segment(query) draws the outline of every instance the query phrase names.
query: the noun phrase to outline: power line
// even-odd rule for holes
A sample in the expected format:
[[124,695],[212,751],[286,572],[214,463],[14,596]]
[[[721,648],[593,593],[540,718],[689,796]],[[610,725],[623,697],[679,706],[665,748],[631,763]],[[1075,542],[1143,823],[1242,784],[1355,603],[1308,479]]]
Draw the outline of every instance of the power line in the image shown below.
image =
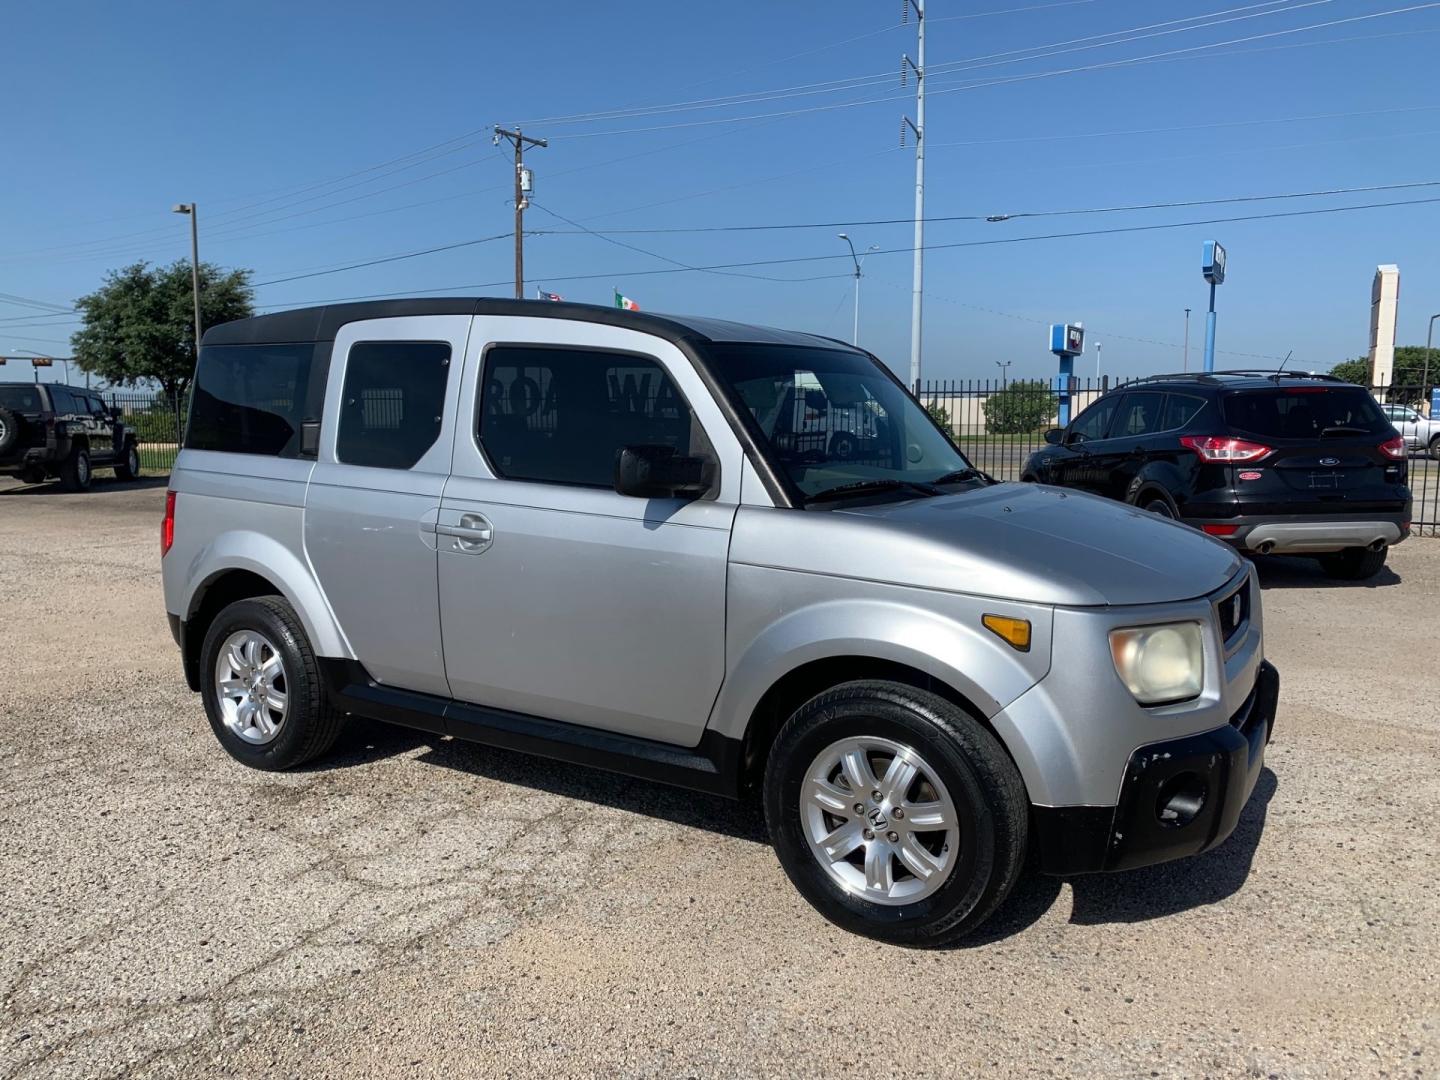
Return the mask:
[[300,273],[256,283],[251,288],[258,288],[288,282],[405,260],[431,254],[483,244],[510,237],[511,233],[507,232],[482,238],[458,242],[420,250],[383,257],[307,273]]
[[0,293],[0,302],[6,303],[16,306],[60,313],[67,313],[71,310],[63,305],[7,293]]
[[[1421,199],[1390,201],[1349,206],[1287,211],[1183,221],[990,239],[927,244],[924,249],[931,251],[1017,244],[1042,241],[1137,233],[1223,224],[1314,216],[1387,208],[1416,206],[1440,203],[1440,196]],[[850,259],[847,254],[800,256],[709,265],[575,275],[542,275],[541,279],[547,281],[579,281],[693,272],[708,272],[765,266],[788,265]],[[345,297],[308,302],[299,307],[358,300],[494,288],[511,282],[501,281]],[[913,246],[873,250],[872,255],[913,254]]]

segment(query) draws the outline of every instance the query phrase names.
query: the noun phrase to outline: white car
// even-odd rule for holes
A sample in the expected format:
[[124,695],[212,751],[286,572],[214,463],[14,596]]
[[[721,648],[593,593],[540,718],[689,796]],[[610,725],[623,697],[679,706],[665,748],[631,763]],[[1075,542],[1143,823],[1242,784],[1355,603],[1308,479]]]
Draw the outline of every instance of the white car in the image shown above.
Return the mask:
[[1440,419],[1428,419],[1412,407],[1396,404],[1382,404],[1381,409],[1412,450],[1428,451],[1430,458],[1440,460]]

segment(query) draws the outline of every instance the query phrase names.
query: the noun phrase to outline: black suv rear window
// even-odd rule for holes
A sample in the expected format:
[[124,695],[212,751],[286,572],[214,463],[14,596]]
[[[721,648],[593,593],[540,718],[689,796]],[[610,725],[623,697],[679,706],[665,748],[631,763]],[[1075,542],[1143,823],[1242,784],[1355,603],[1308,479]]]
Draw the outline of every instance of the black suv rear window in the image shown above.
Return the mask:
[[1369,393],[1362,388],[1314,387],[1309,386],[1239,391],[1225,395],[1222,400],[1224,418],[1229,429],[1272,439],[1304,439],[1353,435],[1378,435],[1387,431],[1390,425]]
[[37,413],[45,411],[40,399],[40,392],[36,388],[29,386],[0,386],[0,407],[4,407],[18,413]]
[[295,456],[299,449],[299,433],[315,345],[310,343],[202,347],[194,385],[185,445],[194,449],[240,453]]

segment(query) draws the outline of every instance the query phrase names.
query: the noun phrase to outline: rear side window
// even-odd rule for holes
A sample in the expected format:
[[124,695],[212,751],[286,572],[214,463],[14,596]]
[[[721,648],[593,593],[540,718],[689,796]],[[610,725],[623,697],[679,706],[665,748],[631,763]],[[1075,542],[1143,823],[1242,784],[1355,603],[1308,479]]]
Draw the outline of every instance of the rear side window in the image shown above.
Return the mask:
[[1162,430],[1161,421],[1165,395],[1160,392],[1128,392],[1122,401],[1116,421],[1111,427],[1108,438],[1116,438],[1139,436]]
[[51,410],[57,414],[69,414],[84,411],[83,407],[78,407],[68,390],[60,387],[52,386],[47,389],[51,400]]
[[18,413],[37,413],[46,411],[41,401],[39,390],[28,386],[0,386],[0,407],[4,407]]
[[1234,392],[1223,397],[1223,413],[1228,428],[1271,439],[1300,439],[1354,435],[1379,435],[1389,430],[1390,425],[1371,395],[1363,388],[1297,387]]
[[202,346],[194,387],[184,446],[191,449],[295,457],[298,453],[305,394],[315,350],[314,343]]
[[496,346],[487,351],[478,430],[479,440],[494,470],[504,478],[608,488],[612,487],[617,452],[627,445],[667,445],[684,454],[708,452],[708,444],[686,403],[659,362],[645,357],[592,350]]
[[1171,393],[1167,395],[1161,430],[1169,431],[1185,427],[1205,405],[1205,399],[1187,395]]
[[346,368],[336,446],[336,459],[342,463],[393,469],[411,469],[435,442],[441,430],[451,354],[449,343],[385,341],[357,343],[350,348]]

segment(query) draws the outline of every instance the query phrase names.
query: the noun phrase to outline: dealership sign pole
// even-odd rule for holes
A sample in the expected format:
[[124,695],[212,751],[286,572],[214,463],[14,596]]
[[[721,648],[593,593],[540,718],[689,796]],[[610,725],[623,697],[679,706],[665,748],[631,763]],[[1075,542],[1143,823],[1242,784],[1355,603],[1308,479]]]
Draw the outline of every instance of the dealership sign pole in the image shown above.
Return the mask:
[[1059,369],[1054,385],[1058,403],[1058,425],[1063,428],[1070,423],[1074,357],[1083,354],[1084,344],[1084,329],[1081,323],[1067,324],[1052,324],[1050,328],[1050,350],[1058,357]]
[[1216,318],[1215,305],[1216,287],[1224,282],[1226,266],[1226,251],[1218,241],[1209,240],[1204,242],[1202,261],[1202,274],[1210,286],[1209,308],[1207,316],[1204,355],[1204,372],[1213,372],[1215,367],[1215,350]]

